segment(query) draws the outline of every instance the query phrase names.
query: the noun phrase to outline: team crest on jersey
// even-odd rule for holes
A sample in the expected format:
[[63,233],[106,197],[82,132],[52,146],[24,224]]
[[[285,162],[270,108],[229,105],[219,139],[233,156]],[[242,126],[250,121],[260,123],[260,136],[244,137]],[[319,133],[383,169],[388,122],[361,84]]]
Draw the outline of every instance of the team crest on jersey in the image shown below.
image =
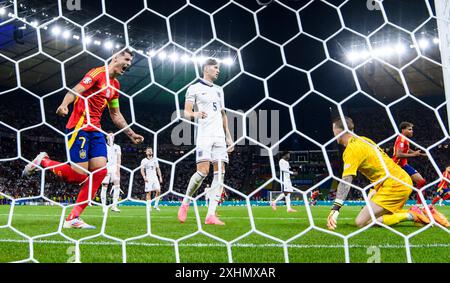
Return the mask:
[[83,83],[87,85],[91,83],[92,83],[92,78],[88,77],[86,77],[83,79]]
[[83,149],[82,148],[79,152],[79,155],[80,159],[85,159],[86,157],[86,151]]
[[111,90],[108,88],[106,91],[106,98],[109,98],[111,93]]

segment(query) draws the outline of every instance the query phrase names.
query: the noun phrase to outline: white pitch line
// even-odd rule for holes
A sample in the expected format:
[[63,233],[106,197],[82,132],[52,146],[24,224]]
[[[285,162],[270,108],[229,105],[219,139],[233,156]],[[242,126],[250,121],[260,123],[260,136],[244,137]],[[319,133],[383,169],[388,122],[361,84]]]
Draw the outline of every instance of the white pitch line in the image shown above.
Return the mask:
[[[301,220],[308,219],[308,217],[285,217],[287,218],[279,217],[253,217],[254,219],[271,220]],[[15,213],[15,218],[16,216],[35,217],[39,218],[42,217],[60,217],[60,214],[56,215],[48,214],[25,214]],[[116,218],[136,218],[137,216],[141,216],[145,219],[145,215],[138,214],[140,215],[119,215],[113,217]],[[249,219],[249,217],[236,216],[220,216],[221,219]],[[153,213],[153,219],[161,218],[166,219],[176,219],[176,216],[161,216]],[[103,218],[103,215],[89,215],[88,218]],[[338,219],[350,220],[355,218],[349,218],[341,217]],[[314,219],[327,219],[327,217],[314,217]],[[10,214],[0,214],[0,216],[7,216]]]
[[[337,249],[344,248],[344,245],[325,245],[323,244],[319,245],[311,244],[307,245],[295,244],[288,244],[288,248],[302,248],[307,249],[312,248],[316,248],[320,249],[325,248],[332,248]],[[366,248],[374,246],[384,249],[403,249],[407,247],[400,245],[385,244],[379,245],[364,245],[354,244],[349,246],[349,248]],[[270,247],[281,248],[284,246],[280,244],[241,244],[237,243],[232,245],[232,247],[253,248],[266,248]],[[128,242],[126,246],[136,246],[159,247],[173,247],[173,244],[149,243]],[[179,246],[188,247],[226,247],[225,244],[199,243],[191,244],[180,243]],[[410,245],[411,248],[437,248],[450,247],[450,244],[441,244],[437,243],[435,244]],[[32,242],[35,244],[74,244],[73,242],[69,241],[43,240],[36,240]],[[101,241],[97,242],[83,242],[79,245],[100,245],[107,246],[122,245],[118,242],[110,242]],[[0,239],[0,243],[30,243],[26,240]]]

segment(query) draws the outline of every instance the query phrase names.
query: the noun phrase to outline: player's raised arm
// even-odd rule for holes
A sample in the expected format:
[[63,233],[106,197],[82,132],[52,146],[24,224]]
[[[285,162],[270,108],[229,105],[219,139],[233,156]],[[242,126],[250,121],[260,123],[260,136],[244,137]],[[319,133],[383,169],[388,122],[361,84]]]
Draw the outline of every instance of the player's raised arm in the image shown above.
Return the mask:
[[109,104],[109,111],[111,119],[116,126],[120,129],[127,128],[124,132],[131,139],[134,144],[138,144],[142,142],[143,142],[144,138],[140,135],[135,133],[132,129],[128,127],[128,124],[120,111],[119,105],[118,98],[111,100]]
[[80,83],[79,83],[70,91],[66,94],[62,102],[56,111],[56,114],[62,117],[64,117],[68,114],[69,110],[68,111],[68,106],[74,102],[76,98],[76,93],[80,94],[83,93],[86,89],[87,88]]

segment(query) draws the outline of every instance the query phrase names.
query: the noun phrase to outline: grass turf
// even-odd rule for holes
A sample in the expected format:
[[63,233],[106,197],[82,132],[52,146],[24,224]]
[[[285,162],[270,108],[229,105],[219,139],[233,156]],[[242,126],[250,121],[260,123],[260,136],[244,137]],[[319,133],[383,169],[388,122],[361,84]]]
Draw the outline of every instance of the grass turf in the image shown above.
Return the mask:
[[[226,222],[226,226],[200,225],[204,232],[198,233],[198,226],[193,207],[190,208],[187,222],[181,225],[177,219],[177,207],[162,206],[160,211],[152,211],[148,220],[145,206],[132,206],[120,207],[121,213],[109,213],[105,219],[100,207],[88,207],[83,215],[83,219],[90,224],[98,227],[94,230],[62,229],[67,238],[57,233],[62,211],[60,207],[44,206],[15,206],[10,227],[7,222],[11,207],[4,205],[0,207],[0,262],[9,262],[29,259],[32,250],[34,259],[40,262],[69,262],[75,260],[75,245],[70,239],[80,240],[80,262],[166,262],[177,262],[177,248],[173,241],[181,238],[178,247],[178,261],[183,262],[228,262],[230,254],[233,262],[286,262],[286,254],[290,262],[345,262],[344,239],[324,232],[319,229],[311,229],[305,207],[296,207],[298,213],[287,213],[284,206],[280,206],[277,211],[272,211],[270,207],[252,207],[253,219],[258,233],[252,230],[247,207],[219,207],[218,211],[222,220]],[[385,228],[374,226],[348,238],[350,262],[406,262],[408,257],[404,238]],[[450,262],[450,232],[439,227],[431,227],[410,238],[412,262]],[[342,208],[336,232],[348,235],[358,230],[354,224],[354,219],[361,208],[356,206]],[[330,208],[325,206],[311,207],[315,227],[326,229],[326,219]],[[421,228],[410,222],[404,222],[394,226],[396,231],[405,235],[411,234]],[[203,224],[207,208],[199,207],[200,223]],[[229,241],[234,241],[229,251],[225,242],[209,237],[210,235]],[[285,241],[290,239],[285,253],[282,243],[266,235]],[[437,208],[444,214],[450,215],[450,206]],[[29,240],[16,232],[23,233],[30,237],[35,237],[31,247]],[[100,233],[104,222],[104,233]],[[149,232],[157,237],[147,236]],[[127,240],[124,246],[120,240]],[[300,237],[292,238],[301,233]]]

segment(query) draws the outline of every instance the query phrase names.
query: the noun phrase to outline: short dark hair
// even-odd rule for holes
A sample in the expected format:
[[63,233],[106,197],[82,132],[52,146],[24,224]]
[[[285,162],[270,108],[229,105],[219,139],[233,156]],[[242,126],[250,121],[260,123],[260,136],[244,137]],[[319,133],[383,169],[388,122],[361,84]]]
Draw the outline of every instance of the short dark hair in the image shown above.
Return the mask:
[[[340,117],[338,117],[333,120],[333,125],[334,123],[336,127],[343,130],[345,129],[344,124]],[[354,131],[354,123],[352,119],[350,117],[344,116],[345,120],[349,130],[352,131]]]
[[404,121],[400,123],[399,126],[401,130],[403,130],[407,128],[415,126],[411,123],[406,121]]
[[152,145],[151,147],[150,145],[146,147],[146,151],[148,149],[152,149],[153,151]]
[[287,154],[291,154],[290,153],[289,151],[282,151],[281,153],[281,157],[283,157],[287,155]]
[[220,63],[215,59],[213,58],[208,58],[203,64],[202,67],[202,71],[206,66],[217,65]]
[[128,48],[126,48],[123,50],[118,54],[123,55],[126,53],[127,53],[132,57],[134,57],[134,54],[132,50]]

